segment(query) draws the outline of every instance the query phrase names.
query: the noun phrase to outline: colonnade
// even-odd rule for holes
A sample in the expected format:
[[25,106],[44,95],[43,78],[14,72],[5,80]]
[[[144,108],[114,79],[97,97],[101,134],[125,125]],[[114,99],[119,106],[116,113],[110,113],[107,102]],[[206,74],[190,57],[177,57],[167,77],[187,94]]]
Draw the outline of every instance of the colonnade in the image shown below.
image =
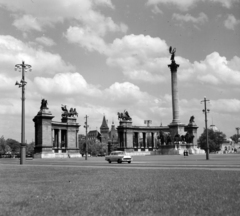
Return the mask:
[[65,129],[52,129],[53,145],[53,147],[59,149],[63,148],[67,148],[68,144],[67,146],[67,130]]
[[120,147],[121,148],[126,148],[143,149],[141,150],[149,149],[149,150],[157,148],[157,147],[158,138],[157,140],[158,132],[132,132],[132,142],[129,142],[128,136],[131,135],[126,132],[123,132],[121,136]]

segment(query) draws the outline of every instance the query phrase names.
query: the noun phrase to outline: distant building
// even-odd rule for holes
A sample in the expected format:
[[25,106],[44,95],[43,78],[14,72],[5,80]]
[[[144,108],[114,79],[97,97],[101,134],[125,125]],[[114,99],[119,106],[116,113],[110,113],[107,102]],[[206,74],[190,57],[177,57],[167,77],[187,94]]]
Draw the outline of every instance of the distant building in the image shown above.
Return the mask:
[[112,122],[111,130],[109,132],[109,140],[114,141],[114,142],[118,141],[118,132],[116,128],[115,127],[114,122]]
[[88,132],[88,137],[87,135],[88,141],[90,141],[95,143],[99,142],[97,143],[101,142],[101,133],[100,132],[96,130],[93,130]]
[[213,130],[215,132],[219,132],[220,130],[214,125],[210,125],[209,129]]
[[108,143],[109,135],[109,128],[107,124],[107,122],[105,116],[103,116],[103,119],[102,124],[100,128],[101,137],[101,141],[103,144],[107,144]]

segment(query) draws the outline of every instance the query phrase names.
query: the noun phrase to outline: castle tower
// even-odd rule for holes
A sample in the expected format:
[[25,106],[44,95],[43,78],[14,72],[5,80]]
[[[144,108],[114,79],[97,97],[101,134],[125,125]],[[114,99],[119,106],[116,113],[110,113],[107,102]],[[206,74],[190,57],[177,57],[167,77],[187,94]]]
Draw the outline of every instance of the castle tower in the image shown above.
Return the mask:
[[103,119],[102,124],[100,128],[101,138],[102,143],[108,144],[106,143],[108,143],[109,135],[109,128],[107,124],[107,122],[105,116],[103,116]]

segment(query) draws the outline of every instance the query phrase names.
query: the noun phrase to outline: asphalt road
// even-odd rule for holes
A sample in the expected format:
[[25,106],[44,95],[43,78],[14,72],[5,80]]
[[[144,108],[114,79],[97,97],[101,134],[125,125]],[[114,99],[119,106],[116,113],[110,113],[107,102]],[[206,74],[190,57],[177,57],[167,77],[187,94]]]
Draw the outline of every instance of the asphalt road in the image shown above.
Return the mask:
[[[39,159],[27,158],[25,162],[22,166],[49,166],[74,167],[97,168],[112,168],[116,169],[120,168],[131,169],[195,169],[218,170],[229,170],[240,171],[240,154],[225,154],[221,155],[215,154],[210,154],[209,160],[206,160],[206,155],[192,155],[188,156],[176,155],[168,155],[146,156],[133,156],[133,161],[131,164],[125,163],[120,164],[114,163],[109,164],[104,157],[88,157],[88,161],[84,158],[60,159]],[[20,166],[20,159],[2,158],[0,160],[0,166]]]

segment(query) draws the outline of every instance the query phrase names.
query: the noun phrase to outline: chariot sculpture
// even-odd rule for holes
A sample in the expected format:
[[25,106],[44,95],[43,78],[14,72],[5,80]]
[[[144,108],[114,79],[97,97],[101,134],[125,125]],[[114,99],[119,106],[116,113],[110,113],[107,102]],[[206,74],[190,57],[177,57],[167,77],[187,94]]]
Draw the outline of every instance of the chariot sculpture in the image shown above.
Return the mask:
[[117,113],[118,115],[118,119],[123,120],[132,120],[132,119],[129,114],[128,111],[124,110],[124,112],[122,113],[117,112],[119,113]]
[[69,112],[66,105],[62,105],[61,110],[62,108],[63,114],[62,112],[62,117],[73,117],[77,116],[78,118],[78,112],[77,114],[76,108],[70,108]]

